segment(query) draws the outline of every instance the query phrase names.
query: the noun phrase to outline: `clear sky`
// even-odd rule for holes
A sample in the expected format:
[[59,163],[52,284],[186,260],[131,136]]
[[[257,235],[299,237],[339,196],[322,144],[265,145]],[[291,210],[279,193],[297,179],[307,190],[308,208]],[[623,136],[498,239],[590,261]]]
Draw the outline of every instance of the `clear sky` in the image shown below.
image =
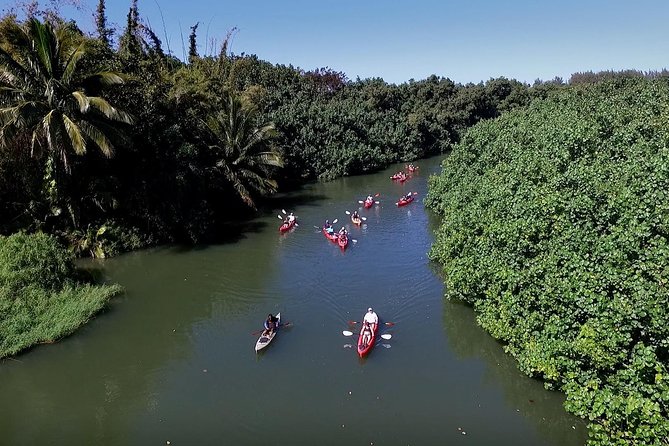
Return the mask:
[[[259,58],[270,62],[296,66],[308,70],[326,66],[345,73],[349,79],[379,77],[390,83],[402,83],[411,79],[420,80],[434,74],[462,83],[483,81],[501,76],[531,83],[536,79],[549,80],[559,75],[566,81],[573,72],[628,69],[659,70],[669,66],[669,0],[413,0],[409,1],[375,0],[138,0],[139,15],[162,40],[164,49],[183,59],[191,26],[199,21],[198,42],[200,54],[213,54],[224,38],[228,30],[237,27],[230,48],[234,53],[256,54]],[[97,0],[41,0],[42,4],[78,1],[81,5],[80,12],[64,7],[63,14],[77,21],[84,30],[92,31]],[[131,0],[106,0],[108,21],[121,32]],[[0,0],[1,10],[10,6],[17,0]]]

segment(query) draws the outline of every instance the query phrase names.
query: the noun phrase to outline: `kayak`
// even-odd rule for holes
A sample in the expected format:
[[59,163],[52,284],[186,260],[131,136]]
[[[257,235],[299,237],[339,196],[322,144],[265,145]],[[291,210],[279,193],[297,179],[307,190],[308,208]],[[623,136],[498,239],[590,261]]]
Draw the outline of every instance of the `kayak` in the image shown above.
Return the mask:
[[344,250],[347,247],[348,243],[348,239],[347,235],[343,234],[345,235],[340,236],[337,241],[339,246]]
[[283,233],[288,231],[294,227],[296,223],[296,219],[293,220],[289,222],[285,223],[284,223],[279,227],[279,231]]
[[326,230],[325,226],[322,230],[323,233],[326,238],[333,242],[337,242],[338,237],[337,233],[330,233]]
[[357,345],[357,349],[358,353],[361,358],[365,356],[371,349],[375,343],[376,333],[378,329],[378,324],[373,324],[371,332],[372,330],[371,338],[368,344],[365,345],[363,342],[363,336],[364,324],[361,328]]
[[357,225],[361,225],[362,223],[362,218],[360,217],[356,218],[353,216],[351,216],[351,220],[353,224]]
[[403,182],[406,181],[407,178],[406,175],[400,175],[396,174],[390,177],[390,178],[395,181]]
[[374,204],[374,200],[368,200],[366,199],[363,204],[364,208],[366,209],[371,208]]
[[412,166],[414,167],[408,166],[407,165],[407,170],[412,173],[416,171],[420,167],[416,166]]
[[399,208],[399,206],[404,206],[414,201],[414,197],[412,196],[411,196],[407,199],[404,198],[404,197],[399,200],[396,204]]
[[276,317],[278,320],[277,327],[272,334],[268,335],[261,334],[255,345],[255,351],[257,352],[264,348],[268,346],[271,341],[273,340],[276,335],[281,324],[280,323],[281,318],[280,313],[277,313]]

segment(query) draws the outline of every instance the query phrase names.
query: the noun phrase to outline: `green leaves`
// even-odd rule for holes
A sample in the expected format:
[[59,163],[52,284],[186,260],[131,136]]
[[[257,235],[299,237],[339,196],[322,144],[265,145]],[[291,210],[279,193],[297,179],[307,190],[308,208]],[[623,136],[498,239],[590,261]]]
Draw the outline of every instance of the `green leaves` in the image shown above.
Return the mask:
[[[30,147],[30,155],[42,159],[44,155],[49,162],[47,179],[54,184],[45,185],[44,189],[52,191],[42,197],[49,205],[71,209],[74,200],[65,205],[73,162],[72,155],[84,155],[90,142],[106,156],[110,157],[114,152],[110,136],[120,123],[130,124],[132,120],[128,114],[113,107],[107,100],[95,95],[102,86],[123,83],[123,76],[112,72],[99,71],[89,77],[78,69],[78,64],[88,51],[87,40],[65,22],[53,23],[32,18],[21,24],[11,21],[4,24],[0,41],[0,108],[0,141],[5,148],[12,146]],[[76,217],[70,212],[72,220],[76,226]],[[27,137],[31,142],[30,146],[24,143]],[[92,95],[88,90],[97,92]]]
[[209,117],[205,124],[205,138],[215,160],[214,167],[232,187],[240,199],[248,206],[255,209],[255,198],[276,192],[278,188],[275,178],[276,169],[283,167],[283,159],[274,145],[275,127],[273,122],[257,126],[258,117],[255,108],[243,105],[240,98],[229,90],[223,94],[222,109],[218,114]]
[[654,444],[669,431],[665,377],[669,354],[669,293],[666,279],[669,268],[669,216],[666,195],[669,185],[667,142],[669,138],[669,88],[664,81],[634,80],[565,89],[527,107],[473,127],[445,162],[442,176],[431,178],[426,204],[444,216],[429,257],[443,264],[447,298],[464,299],[476,308],[479,323],[503,343],[525,372],[567,392],[569,410],[593,420],[591,431],[593,444]]

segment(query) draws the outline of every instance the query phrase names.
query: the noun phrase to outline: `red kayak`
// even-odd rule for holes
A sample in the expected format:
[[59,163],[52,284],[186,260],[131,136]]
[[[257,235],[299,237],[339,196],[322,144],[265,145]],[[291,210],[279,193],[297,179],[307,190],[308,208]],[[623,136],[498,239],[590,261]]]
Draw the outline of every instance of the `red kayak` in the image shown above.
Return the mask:
[[407,198],[403,197],[395,204],[399,207],[400,206],[404,206],[414,201],[414,195],[411,196]]
[[403,182],[407,179],[406,175],[402,174],[396,174],[390,177],[390,178],[395,181]]
[[284,223],[279,227],[279,231],[283,233],[288,231],[294,227],[296,223],[296,219],[293,220],[289,222],[285,223]]
[[371,349],[375,343],[376,333],[378,329],[378,324],[371,324],[371,336],[370,341],[366,344],[364,344],[363,339],[364,323],[361,329],[357,345],[357,349],[358,353],[361,358],[365,356]]
[[370,200],[366,199],[363,204],[364,208],[369,209],[367,208],[371,208],[374,204],[375,200],[374,199]]
[[348,244],[348,237],[346,234],[342,234],[344,235],[339,236],[337,242],[341,249],[342,247],[342,250],[345,250]]
[[326,238],[333,242],[337,242],[338,238],[338,237],[337,233],[329,233],[325,227],[323,227],[322,231]]

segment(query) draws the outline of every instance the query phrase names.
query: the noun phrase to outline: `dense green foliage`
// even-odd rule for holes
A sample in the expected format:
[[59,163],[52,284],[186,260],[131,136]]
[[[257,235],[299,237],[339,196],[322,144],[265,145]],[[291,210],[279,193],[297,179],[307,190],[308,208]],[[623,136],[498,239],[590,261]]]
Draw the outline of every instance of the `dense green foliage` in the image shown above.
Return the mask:
[[83,282],[76,277],[72,254],[59,244],[54,237],[43,234],[26,235],[21,232],[8,237],[0,237],[0,358],[8,355],[12,355],[34,344],[54,341],[72,332],[100,310],[111,297],[121,291],[119,286],[93,285]]
[[35,11],[23,22],[8,14],[0,22],[0,233],[41,230],[61,236],[80,255],[105,256],[148,244],[173,241],[202,241],[221,233],[221,228],[232,215],[243,218],[251,214],[270,193],[311,181],[370,172],[400,161],[408,161],[449,150],[468,126],[530,102],[530,86],[502,78],[479,84],[461,85],[436,76],[395,86],[378,79],[349,81],[344,74],[327,68],[306,71],[290,66],[270,64],[248,55],[237,56],[227,53],[227,38],[218,55],[202,57],[196,52],[197,24],[191,27],[189,58],[186,64],[163,52],[160,40],[141,20],[137,1],[131,1],[125,27],[117,38],[107,25],[104,1],[99,0],[95,15],[97,38],[86,37],[72,24],[45,12],[43,22],[35,18]]
[[444,216],[430,256],[443,265],[447,298],[461,299],[475,306],[479,323],[504,345],[528,375],[544,379],[548,386],[566,391],[568,410],[590,420],[590,443],[600,445],[662,445],[669,439],[669,204],[669,85],[666,79],[653,80],[638,78],[574,86],[549,95],[547,99],[473,127],[445,162],[442,175],[431,178],[426,203]]

